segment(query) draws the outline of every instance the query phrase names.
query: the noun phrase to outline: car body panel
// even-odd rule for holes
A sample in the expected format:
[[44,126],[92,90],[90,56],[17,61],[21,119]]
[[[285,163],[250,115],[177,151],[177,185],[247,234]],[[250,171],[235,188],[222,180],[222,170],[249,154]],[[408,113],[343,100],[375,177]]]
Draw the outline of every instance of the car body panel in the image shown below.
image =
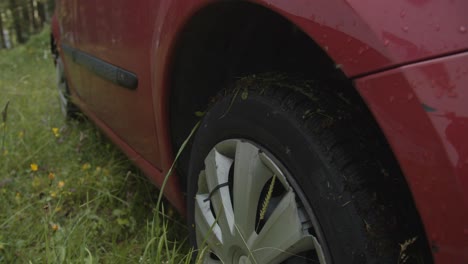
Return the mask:
[[433,250],[436,263],[463,263],[468,261],[468,143],[468,52],[396,68],[392,70],[361,78],[356,80],[356,86],[374,114],[392,147],[411,189],[416,204],[424,223],[427,236]]
[[273,10],[286,17],[305,32],[323,48],[348,77],[353,77],[404,64],[446,54],[462,51],[468,49],[468,17],[465,12],[468,8],[468,2],[463,0],[442,1],[428,0],[402,0],[392,1],[380,0],[376,1],[370,0],[319,0],[315,1],[301,0],[289,1],[274,0],[270,1],[255,1]]
[[[63,6],[69,8],[80,19],[75,19],[73,25],[69,25],[73,37],[62,39],[62,43],[105,62],[118,66],[136,74],[139,80],[139,89],[132,91],[119,86],[97,76],[91,71],[82,67],[72,70],[72,75],[81,82],[72,84],[75,93],[93,112],[97,117],[131,146],[143,157],[156,167],[160,167],[160,161],[157,137],[154,121],[153,106],[148,98],[152,97],[150,73],[150,62],[149,57],[151,42],[151,28],[142,26],[149,24],[150,13],[139,16],[134,16],[135,12],[149,11],[149,8],[126,1],[76,1],[61,1],[58,9],[59,21],[62,13],[64,20],[68,12],[61,12],[61,5],[73,3],[73,6]],[[66,58],[66,67],[75,67],[75,63],[69,63]],[[124,17],[135,17],[138,19],[121,19]],[[131,28],[141,28],[146,30],[128,30]],[[148,0],[144,3],[149,4]]]
[[163,191],[165,196],[178,211],[181,215],[185,216],[185,199],[180,190],[179,182],[175,175],[169,174],[167,172],[163,172],[143,157],[113,130],[98,118],[85,102],[78,98],[74,100],[75,102],[82,112],[92,120],[99,128],[103,132],[107,135],[112,142],[120,148],[137,167],[141,169],[144,174],[152,181],[152,183],[159,187],[163,186],[164,178],[169,177]]
[[[312,38],[348,77],[354,79],[357,87],[385,133],[404,171],[426,229],[437,263],[453,263],[452,260],[467,260],[468,212],[466,196],[463,192],[468,186],[462,175],[468,175],[462,158],[466,156],[463,133],[467,132],[465,124],[466,77],[456,78],[457,64],[461,72],[467,67],[465,55],[453,55],[468,50],[468,18],[465,14],[468,9],[468,2],[461,0],[440,1],[432,0],[361,1],[355,0],[270,0],[251,0],[253,4],[261,5],[286,18]],[[197,12],[210,5],[223,2],[208,0],[183,1],[179,0],[140,1],[136,2],[120,0],[88,1],[60,0],[56,14],[60,23],[59,42],[69,45],[102,60],[135,73],[138,77],[139,84],[136,91],[127,90],[71,65],[70,60],[65,59],[67,75],[72,77],[72,92],[77,103],[147,174],[159,187],[174,160],[169,122],[169,107],[171,66],[181,32]],[[184,205],[176,177],[171,177],[164,192],[171,202],[183,213]],[[414,88],[412,81],[421,83]]]

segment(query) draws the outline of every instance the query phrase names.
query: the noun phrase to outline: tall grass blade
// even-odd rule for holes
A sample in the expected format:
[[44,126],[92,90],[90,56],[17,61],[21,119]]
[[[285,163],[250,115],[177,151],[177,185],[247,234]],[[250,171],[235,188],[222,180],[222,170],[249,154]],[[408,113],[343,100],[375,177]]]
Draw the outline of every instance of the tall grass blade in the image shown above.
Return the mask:
[[165,187],[169,178],[169,177],[172,173],[175,165],[182,152],[185,148],[187,144],[193,136],[195,132],[198,128],[201,122],[200,121],[196,123],[196,124],[192,129],[190,133],[185,140],[179,149],[170,168],[166,174],[163,182],[160,189],[160,194],[159,194],[156,206],[156,210],[159,211],[160,205],[164,192]]
[[2,118],[3,131],[2,140],[2,151],[6,150],[5,149],[5,145],[6,131],[7,122],[8,112],[8,108],[10,101],[8,100],[1,114]]

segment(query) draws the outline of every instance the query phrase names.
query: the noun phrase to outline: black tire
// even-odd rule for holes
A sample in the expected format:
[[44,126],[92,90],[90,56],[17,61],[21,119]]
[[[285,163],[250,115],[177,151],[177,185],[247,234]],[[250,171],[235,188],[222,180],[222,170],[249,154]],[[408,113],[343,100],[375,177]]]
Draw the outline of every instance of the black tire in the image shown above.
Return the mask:
[[79,110],[76,105],[73,104],[70,99],[70,93],[62,59],[57,55],[56,64],[56,83],[58,90],[58,98],[61,111],[63,115],[66,119],[77,119],[79,116]]
[[[238,82],[234,88],[220,96],[204,117],[194,140],[191,155],[188,184],[188,217],[192,243],[196,244],[194,209],[200,171],[204,170],[204,159],[215,145],[226,139],[239,138],[253,142],[262,150],[268,151],[282,164],[292,177],[292,185],[298,196],[305,195],[304,207],[310,207],[313,212],[308,215],[318,221],[314,231],[322,247],[327,263],[350,263],[363,264],[367,263],[394,264],[401,263],[400,248],[399,244],[414,237],[418,237],[412,244],[420,244],[425,247],[424,238],[419,229],[411,224],[418,222],[406,188],[393,161],[382,160],[382,145],[374,134],[372,126],[367,131],[362,129],[355,117],[361,115],[365,120],[363,110],[352,106],[348,100],[317,83],[292,80],[283,77],[277,78],[247,77]],[[304,263],[303,259],[290,259],[288,263]],[[421,263],[410,257],[405,263]]]

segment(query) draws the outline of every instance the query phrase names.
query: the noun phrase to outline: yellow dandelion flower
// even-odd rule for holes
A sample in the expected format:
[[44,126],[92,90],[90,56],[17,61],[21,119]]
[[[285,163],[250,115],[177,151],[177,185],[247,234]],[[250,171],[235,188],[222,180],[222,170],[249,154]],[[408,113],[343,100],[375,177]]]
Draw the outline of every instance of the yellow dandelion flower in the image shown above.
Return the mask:
[[51,191],[50,194],[51,197],[54,198],[58,195],[57,194],[55,191]]
[[54,212],[59,212],[63,209],[60,207],[56,207],[54,210]]
[[82,170],[87,170],[91,168],[91,165],[88,163],[84,163],[82,166]]
[[58,183],[58,187],[61,188],[63,188],[65,184],[64,181],[59,181]]
[[30,163],[30,169],[33,171],[37,171],[38,169],[38,165],[36,163],[32,163],[31,165]]
[[53,129],[52,127],[52,131],[55,137],[59,137],[60,136],[59,132],[59,128],[54,127]]
[[51,227],[54,232],[58,230],[59,230],[59,226],[56,224],[52,224]]
[[51,172],[48,174],[49,181],[50,180],[54,180],[55,178],[55,173]]

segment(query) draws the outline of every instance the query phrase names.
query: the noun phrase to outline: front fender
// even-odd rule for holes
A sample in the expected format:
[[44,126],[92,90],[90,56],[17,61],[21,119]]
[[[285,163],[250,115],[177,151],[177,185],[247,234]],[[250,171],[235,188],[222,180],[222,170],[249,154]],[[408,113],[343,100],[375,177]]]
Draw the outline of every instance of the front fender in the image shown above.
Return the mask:
[[273,0],[269,1],[255,1],[278,12],[291,21],[300,28],[322,47],[348,77],[360,76],[373,72],[442,55],[468,50],[468,17],[465,13],[468,8],[468,2],[463,0],[457,1],[404,0],[386,1],[334,0],[321,0],[317,1],[301,0],[288,1]]

